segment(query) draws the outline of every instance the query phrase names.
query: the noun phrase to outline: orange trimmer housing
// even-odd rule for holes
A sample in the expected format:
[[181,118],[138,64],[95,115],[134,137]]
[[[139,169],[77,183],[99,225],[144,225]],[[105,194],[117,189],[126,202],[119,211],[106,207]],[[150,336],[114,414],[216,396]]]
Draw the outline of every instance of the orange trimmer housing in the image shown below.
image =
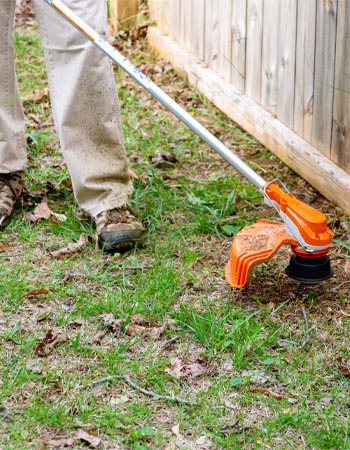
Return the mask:
[[[286,273],[293,278],[306,282],[329,278],[333,273],[329,265],[329,258],[325,256],[328,252],[332,241],[332,234],[327,225],[326,217],[319,211],[304,203],[288,192],[280,182],[274,181],[263,186],[262,190],[266,203],[276,208],[284,223],[267,220],[259,220],[256,224],[244,228],[234,238],[231,249],[230,260],[226,267],[225,274],[227,280],[232,287],[241,288],[247,285],[252,269],[257,265],[270,260],[277,251],[284,245],[291,245],[296,263],[293,259],[293,266]],[[304,272],[312,272],[311,278]],[[322,266],[322,276],[318,275]],[[306,265],[302,264],[308,260]]]

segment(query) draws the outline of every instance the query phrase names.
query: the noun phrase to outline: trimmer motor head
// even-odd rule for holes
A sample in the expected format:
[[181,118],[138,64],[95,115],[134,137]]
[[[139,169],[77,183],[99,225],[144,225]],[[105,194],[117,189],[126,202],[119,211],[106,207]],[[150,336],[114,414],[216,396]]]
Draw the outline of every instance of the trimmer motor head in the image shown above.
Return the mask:
[[237,288],[243,288],[248,282],[250,273],[256,265],[269,261],[282,245],[291,245],[293,253],[290,263],[285,272],[289,277],[303,283],[315,284],[330,278],[334,273],[327,254],[332,241],[332,235],[327,225],[325,216],[320,212],[302,202],[285,190],[281,183],[273,182],[267,184],[262,190],[265,197],[265,201],[276,209],[283,220],[283,223],[266,220],[261,220],[256,223],[241,230],[235,237],[231,249],[231,256],[225,272],[226,278],[230,285]]

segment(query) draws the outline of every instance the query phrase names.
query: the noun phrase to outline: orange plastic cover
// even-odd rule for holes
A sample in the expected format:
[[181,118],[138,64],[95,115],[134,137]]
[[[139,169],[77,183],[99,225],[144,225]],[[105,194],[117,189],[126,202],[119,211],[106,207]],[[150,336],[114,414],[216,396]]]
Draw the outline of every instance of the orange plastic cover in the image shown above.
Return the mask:
[[235,237],[232,244],[230,260],[226,267],[225,274],[226,279],[232,287],[241,288],[245,286],[248,282],[250,272],[257,264],[268,261],[278,250],[282,245],[287,244],[298,245],[298,242],[285,231],[285,227],[283,223],[266,220],[260,220],[252,226],[244,227]]

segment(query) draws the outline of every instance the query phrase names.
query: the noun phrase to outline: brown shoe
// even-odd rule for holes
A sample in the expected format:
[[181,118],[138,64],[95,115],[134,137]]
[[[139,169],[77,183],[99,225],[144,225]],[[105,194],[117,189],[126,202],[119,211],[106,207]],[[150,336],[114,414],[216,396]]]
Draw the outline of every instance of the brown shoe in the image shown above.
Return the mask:
[[14,207],[17,201],[22,194],[23,190],[23,172],[14,172],[7,174],[0,174],[0,229],[5,228],[8,224],[13,213]]
[[124,206],[101,212],[95,218],[99,246],[105,251],[109,253],[122,253],[131,249],[144,240],[146,230],[135,213],[129,205],[124,205]]

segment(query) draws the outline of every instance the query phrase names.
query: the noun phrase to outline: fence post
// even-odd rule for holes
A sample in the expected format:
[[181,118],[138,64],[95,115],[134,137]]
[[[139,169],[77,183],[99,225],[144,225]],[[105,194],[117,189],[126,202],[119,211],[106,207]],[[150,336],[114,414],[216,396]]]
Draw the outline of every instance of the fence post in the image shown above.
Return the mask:
[[116,31],[118,28],[125,29],[131,28],[135,23],[138,10],[138,0],[109,0],[110,14],[110,24],[112,28],[112,31]]

